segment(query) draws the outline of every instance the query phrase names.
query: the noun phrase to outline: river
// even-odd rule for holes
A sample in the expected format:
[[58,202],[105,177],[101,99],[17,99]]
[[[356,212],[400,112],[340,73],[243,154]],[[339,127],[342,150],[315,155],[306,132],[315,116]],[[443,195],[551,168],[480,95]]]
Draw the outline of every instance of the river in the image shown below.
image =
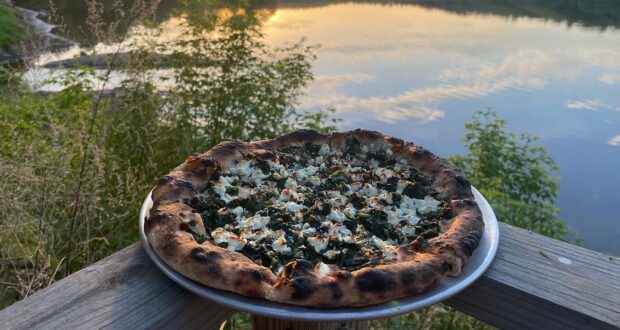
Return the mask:
[[[460,139],[466,133],[463,126],[475,111],[492,108],[507,120],[509,131],[530,133],[541,137],[540,144],[547,148],[559,166],[560,188],[558,202],[561,219],[584,240],[584,247],[620,256],[620,216],[615,208],[620,200],[620,4],[616,1],[517,1],[492,5],[487,1],[470,0],[466,1],[410,1],[385,4],[372,1],[349,2],[327,1],[265,1],[268,12],[262,27],[269,44],[280,45],[305,38],[309,44],[320,44],[313,70],[316,78],[301,101],[301,107],[309,110],[334,106],[342,129],[369,128],[416,142],[443,156],[464,152]],[[63,37],[85,44],[90,42],[79,33],[84,14],[80,6],[59,6],[60,15],[67,15]],[[172,38],[177,17],[174,10],[175,1],[163,1],[158,16]],[[47,1],[25,0],[14,3],[33,10],[46,10]],[[79,53],[80,47],[57,53],[66,56]],[[43,58],[54,58],[53,54],[43,54]]]

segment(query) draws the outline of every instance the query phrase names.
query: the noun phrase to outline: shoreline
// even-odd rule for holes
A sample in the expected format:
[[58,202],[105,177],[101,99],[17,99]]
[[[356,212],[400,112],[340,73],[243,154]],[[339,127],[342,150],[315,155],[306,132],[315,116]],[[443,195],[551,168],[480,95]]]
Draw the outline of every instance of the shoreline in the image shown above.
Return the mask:
[[56,35],[51,32],[56,25],[49,24],[38,17],[43,13],[16,6],[10,1],[2,1],[9,7],[17,12],[16,18],[21,24],[25,30],[23,40],[10,46],[5,50],[0,50],[0,66],[10,67],[23,64],[36,58],[37,55],[43,52],[55,51],[65,49],[75,45],[75,42]]

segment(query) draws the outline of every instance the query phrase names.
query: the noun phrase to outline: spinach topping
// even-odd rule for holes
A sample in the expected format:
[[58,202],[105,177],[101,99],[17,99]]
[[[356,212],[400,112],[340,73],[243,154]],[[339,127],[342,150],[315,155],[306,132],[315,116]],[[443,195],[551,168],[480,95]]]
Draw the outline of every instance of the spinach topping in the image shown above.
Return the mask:
[[[432,187],[432,180],[384,150],[365,151],[359,141],[353,137],[348,137],[343,151],[334,151],[326,146],[309,143],[299,146],[292,146],[275,153],[278,159],[275,163],[261,159],[250,159],[250,166],[238,171],[217,169],[199,195],[184,202],[202,217],[206,231],[206,236],[194,235],[198,243],[217,240],[214,230],[221,228],[229,235],[243,239],[244,245],[236,245],[222,239],[218,245],[224,248],[236,249],[255,262],[269,268],[276,273],[287,263],[297,258],[332,263],[351,271],[364,267],[389,262],[386,251],[377,241],[394,246],[410,243],[420,237],[428,239],[440,234],[439,221],[452,217],[447,201],[431,199],[425,200],[426,196],[441,197]],[[401,210],[406,203],[413,205],[415,209]],[[251,224],[252,216],[256,223],[267,217],[264,224]],[[404,228],[410,228],[405,235]]]

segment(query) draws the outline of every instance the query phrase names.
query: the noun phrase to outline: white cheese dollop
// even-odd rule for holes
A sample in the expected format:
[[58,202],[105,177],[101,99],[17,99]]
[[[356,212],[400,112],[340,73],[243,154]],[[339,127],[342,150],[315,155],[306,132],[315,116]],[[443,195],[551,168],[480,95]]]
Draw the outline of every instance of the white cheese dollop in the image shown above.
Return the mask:
[[378,194],[378,190],[373,185],[369,183],[365,183],[363,187],[362,192],[369,197],[372,197],[377,195]]
[[239,175],[239,176],[243,177],[247,177],[251,175],[252,173],[251,162],[246,160],[242,160],[234,166],[229,169],[229,171],[233,174]]
[[321,179],[317,176],[316,175],[308,177],[308,181],[314,186],[312,187],[318,187],[321,183]]
[[305,208],[307,207],[290,201],[286,203],[286,207],[288,211],[293,212],[301,210]]
[[320,147],[319,154],[319,155],[326,156],[324,155],[329,155],[331,153],[331,149],[329,145],[328,144],[324,144]]
[[287,246],[286,241],[284,237],[278,237],[280,238],[274,240],[272,244],[274,251],[284,254],[289,254],[292,252],[291,248]]
[[325,276],[329,274],[330,273],[330,269],[328,265],[320,261],[318,269],[319,271],[319,276]]
[[234,234],[230,234],[228,238],[228,245],[227,249],[230,250],[240,250],[244,247],[247,242],[247,240],[246,239],[242,237],[238,237]]
[[270,216],[266,216],[254,215],[256,216],[252,216],[245,219],[240,222],[239,227],[257,229],[266,229],[266,227],[270,220]]
[[320,169],[314,166],[311,165],[307,167],[296,171],[295,172],[295,177],[299,180],[305,180],[307,177],[315,175],[318,171]]
[[328,242],[328,241],[327,237],[323,238],[315,237],[309,237],[307,240],[310,245],[318,252],[321,252],[327,248]]
[[326,218],[340,223],[341,222],[343,222],[344,218],[344,216],[342,212],[338,209],[334,208],[332,208],[331,212],[328,214]]
[[292,178],[289,177],[285,182],[284,185],[285,188],[290,190],[294,191],[296,190],[298,186],[296,181]]
[[416,228],[412,225],[407,224],[401,228],[401,233],[407,237],[410,237],[415,236],[416,230]]
[[374,235],[371,239],[374,245],[378,248],[383,252],[384,258],[386,260],[391,260],[398,259],[397,247],[388,244],[379,238],[375,237]]
[[322,254],[329,259],[333,259],[336,256],[340,254],[340,251],[333,250],[329,250]]

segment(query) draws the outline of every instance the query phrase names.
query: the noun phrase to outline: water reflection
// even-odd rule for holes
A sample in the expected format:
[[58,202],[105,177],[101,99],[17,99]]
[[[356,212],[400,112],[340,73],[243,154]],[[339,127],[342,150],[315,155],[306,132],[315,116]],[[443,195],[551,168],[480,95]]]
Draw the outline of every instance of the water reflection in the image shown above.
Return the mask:
[[[474,111],[492,107],[508,120],[509,129],[539,135],[561,167],[560,217],[582,234],[590,248],[620,253],[619,223],[608,205],[615,205],[620,189],[620,152],[620,87],[620,1],[516,1],[497,3],[479,0],[453,1],[419,1],[392,2],[385,6],[383,2],[297,1],[272,1],[252,2],[254,8],[263,8],[260,20],[268,45],[275,46],[306,38],[310,44],[321,44],[313,70],[316,79],[311,83],[301,104],[302,109],[312,110],[334,105],[343,120],[342,128],[365,127],[379,130],[424,144],[444,156],[462,151],[459,140],[464,132],[462,125]],[[172,1],[163,3],[170,8],[161,17],[175,17],[163,21],[164,31],[172,38],[181,34],[170,22],[181,21],[173,9],[178,3]],[[196,8],[188,11],[190,19],[199,19],[210,11]]]
[[619,88],[620,64],[620,30],[589,29],[537,19],[519,18],[508,20],[501,16],[481,15],[461,15],[454,12],[411,6],[380,6],[364,4],[336,4],[319,8],[281,9],[265,23],[264,29],[273,44],[303,36],[322,45],[314,70],[317,76],[302,104],[306,108],[334,105],[347,128],[362,126],[377,129],[422,143],[444,155],[461,152],[459,140],[463,133],[462,124],[476,110],[492,107],[508,119],[509,129],[539,135],[561,167],[560,217],[582,234],[589,248],[620,253],[617,218],[604,205],[615,205],[615,198],[620,192],[620,155],[617,148],[620,130],[620,97]]

